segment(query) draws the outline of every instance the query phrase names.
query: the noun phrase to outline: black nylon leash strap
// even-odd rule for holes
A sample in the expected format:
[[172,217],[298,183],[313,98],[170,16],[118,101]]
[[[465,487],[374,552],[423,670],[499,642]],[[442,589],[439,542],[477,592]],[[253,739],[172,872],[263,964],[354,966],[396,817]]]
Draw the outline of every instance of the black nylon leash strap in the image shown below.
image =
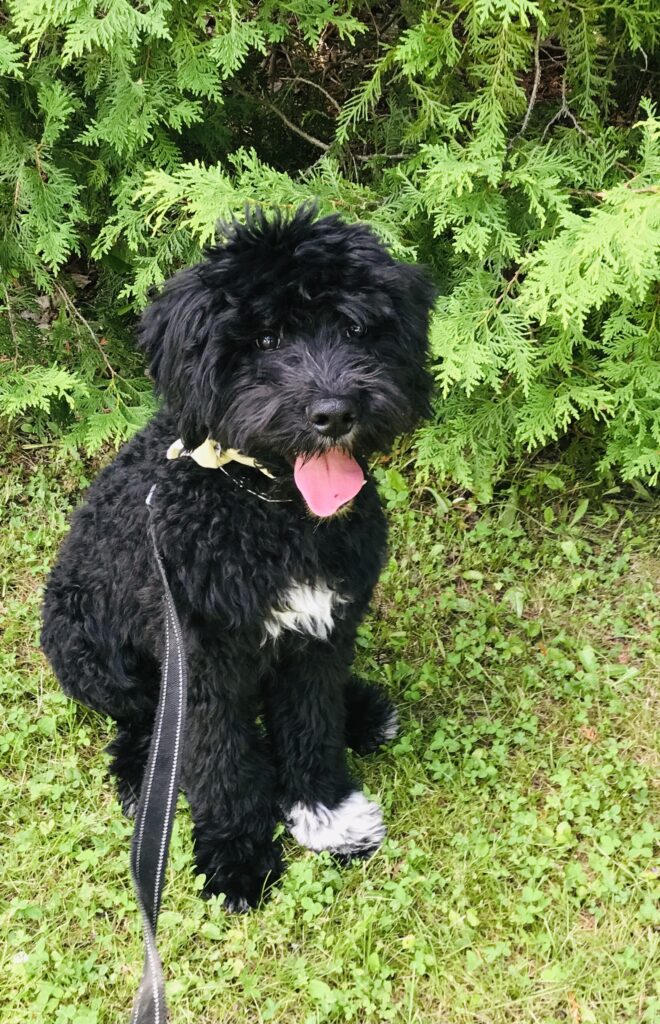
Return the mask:
[[134,1003],[131,1024],[166,1024],[167,1016],[163,970],[156,944],[156,932],[166,866],[180,783],[183,738],[185,726],[187,691],[187,673],[181,628],[162,560],[159,554],[153,519],[154,486],[145,501],[148,507],[148,529],[158,570],[162,581],[165,600],[165,644],[160,693],[147,765],[139,799],[131,850],[131,869],[143,923],[145,958],[141,983]]

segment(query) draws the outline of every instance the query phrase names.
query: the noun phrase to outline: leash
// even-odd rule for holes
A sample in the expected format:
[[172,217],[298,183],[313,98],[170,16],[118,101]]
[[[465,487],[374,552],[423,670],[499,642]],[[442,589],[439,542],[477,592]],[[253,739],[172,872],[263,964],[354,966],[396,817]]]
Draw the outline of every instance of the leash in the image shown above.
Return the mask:
[[251,489],[239,479],[231,476],[223,466],[216,467],[226,476],[231,480],[233,484],[244,490],[263,501],[269,503],[291,503],[291,499],[283,498],[284,499],[272,498],[267,496],[257,491]]
[[167,1016],[163,970],[156,943],[156,932],[166,866],[179,789],[187,697],[187,675],[182,632],[163,563],[159,553],[153,521],[155,484],[147,496],[148,528],[156,564],[162,581],[165,600],[165,652],[162,670],[160,694],[145,774],[141,789],[132,841],[130,863],[143,926],[145,954],[142,978],[133,1009],[131,1024],[166,1024]]
[[[160,692],[145,774],[141,788],[132,840],[130,862],[133,879],[142,919],[145,953],[141,983],[134,1004],[130,1024],[167,1024],[164,974],[156,942],[157,923],[161,902],[164,878],[180,782],[187,699],[187,671],[181,628],[156,538],[153,515],[155,484],[147,495],[148,527],[155,561],[162,583],[165,601],[165,653],[162,667]],[[264,501],[278,503],[290,499],[273,499],[250,489],[229,474],[222,465],[216,465],[235,484]]]

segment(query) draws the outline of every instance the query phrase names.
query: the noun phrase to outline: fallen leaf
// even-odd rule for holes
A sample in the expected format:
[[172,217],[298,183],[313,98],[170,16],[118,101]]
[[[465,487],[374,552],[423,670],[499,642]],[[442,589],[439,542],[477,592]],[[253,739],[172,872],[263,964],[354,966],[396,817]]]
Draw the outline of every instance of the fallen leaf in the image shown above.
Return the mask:
[[581,1024],[582,1018],[579,1006],[573,992],[568,992],[568,1002],[569,1010],[573,1024]]

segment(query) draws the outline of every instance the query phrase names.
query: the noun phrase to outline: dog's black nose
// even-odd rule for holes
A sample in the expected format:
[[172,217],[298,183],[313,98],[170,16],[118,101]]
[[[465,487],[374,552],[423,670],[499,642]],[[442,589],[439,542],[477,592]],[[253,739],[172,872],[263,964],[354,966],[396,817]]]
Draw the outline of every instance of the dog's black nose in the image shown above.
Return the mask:
[[357,419],[357,405],[352,399],[335,397],[315,400],[307,409],[308,420],[320,435],[339,438],[350,432]]

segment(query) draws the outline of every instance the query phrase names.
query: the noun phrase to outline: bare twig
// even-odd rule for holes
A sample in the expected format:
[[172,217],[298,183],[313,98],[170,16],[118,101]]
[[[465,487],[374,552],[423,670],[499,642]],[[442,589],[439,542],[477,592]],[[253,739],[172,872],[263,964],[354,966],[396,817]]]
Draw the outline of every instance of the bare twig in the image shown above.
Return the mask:
[[381,28],[379,34],[379,42],[382,37],[392,25],[402,17],[401,11],[397,11]]
[[267,76],[271,91],[275,76],[275,69],[277,53],[277,47],[273,47],[267,61]]
[[17,367],[19,353],[18,340],[11,304],[9,293],[6,285],[3,285],[3,289],[7,308],[7,314],[10,331],[15,353],[14,362],[14,366]]
[[[660,194],[660,186],[653,186],[655,185],[639,188],[629,188],[629,183],[624,182],[623,187],[627,189],[630,193],[637,194],[642,194],[646,193],[655,194]],[[599,200],[606,198],[607,194],[607,190],[606,190],[589,193]]]
[[535,56],[535,73],[527,109],[520,129],[511,141],[510,145],[524,134],[528,125],[533,110],[535,105],[541,77],[540,50],[540,25],[537,29],[534,54]]
[[497,309],[502,302],[510,293],[513,287],[518,281],[522,273],[523,268],[520,265],[507,283],[505,287],[497,298],[493,306],[493,310]]
[[591,141],[591,136],[583,129],[570,109],[567,102],[566,93],[566,71],[562,78],[561,95],[562,93],[562,103],[560,109],[549,121],[544,130],[542,137],[542,141],[553,124],[563,118],[570,120],[576,130],[583,136]]
[[341,111],[342,108],[340,103],[322,86],[320,84],[301,76],[296,76],[292,79],[282,79],[282,81],[290,82],[291,85],[295,85],[297,82],[301,82],[318,90],[327,98],[337,111]]
[[102,357],[104,363],[112,379],[116,379],[118,375],[112,366],[99,340],[90,324],[77,308],[64,288],[56,282],[55,287],[69,312],[85,327],[99,351]]
[[[279,117],[290,130],[297,134],[310,144],[315,146],[325,152],[329,151],[330,145],[304,131],[304,130],[291,121],[282,111],[265,97],[261,95],[260,99],[265,105],[270,110]],[[237,91],[246,98],[253,99],[246,91],[237,86]]]
[[354,159],[360,162],[367,162],[371,160],[379,158],[383,159],[398,160],[405,159],[409,154],[408,154],[402,152],[391,154],[383,153],[361,154],[355,154]]
[[[294,132],[311,144],[322,150],[324,154],[331,150],[330,144],[324,142],[306,132],[294,123],[276,106],[265,97],[261,95],[260,100],[275,114]],[[368,155],[358,154],[350,154],[355,161],[364,163],[378,157],[391,160],[396,160],[405,159],[408,154],[402,152],[393,154],[377,153]],[[236,87],[237,91],[244,97],[249,99],[254,98],[240,87]]]
[[377,22],[371,9],[371,4],[367,4],[367,12],[369,16],[373,26],[376,38],[376,42],[378,47],[380,48],[380,34]]
[[523,267],[519,266],[500,293],[495,299],[493,303],[484,311],[482,316],[478,322],[479,327],[488,322],[491,316],[496,313],[502,302],[509,296],[512,289],[519,279],[523,271]]

